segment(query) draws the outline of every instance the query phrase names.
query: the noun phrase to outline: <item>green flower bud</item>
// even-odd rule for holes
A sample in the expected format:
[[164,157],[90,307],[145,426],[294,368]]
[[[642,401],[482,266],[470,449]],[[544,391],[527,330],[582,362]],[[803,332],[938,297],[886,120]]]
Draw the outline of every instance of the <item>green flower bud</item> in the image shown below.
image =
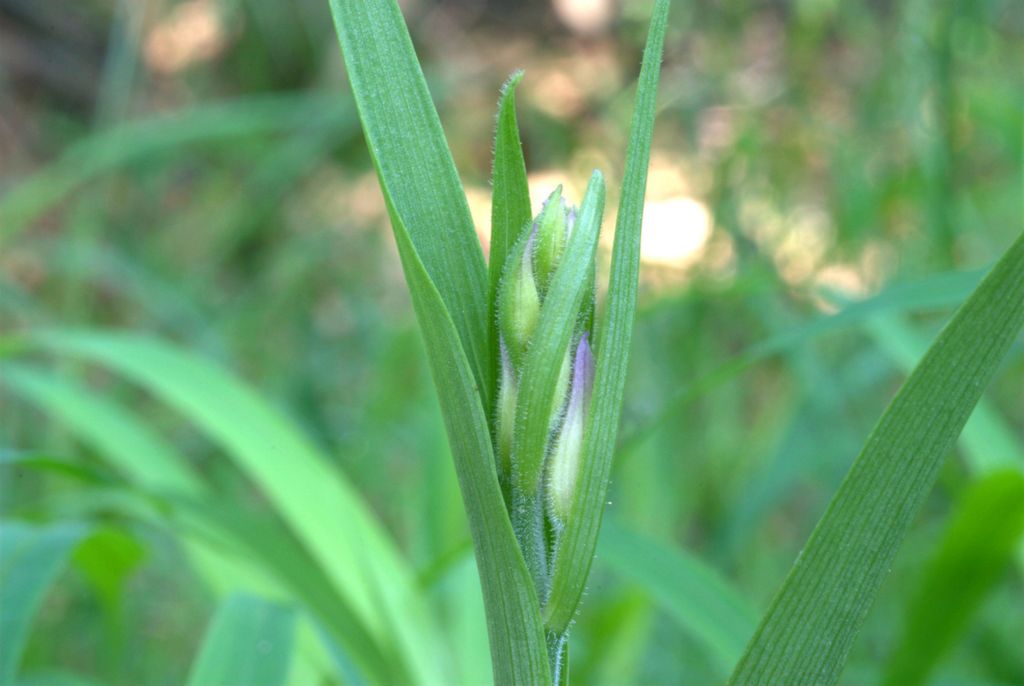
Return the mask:
[[577,347],[573,362],[572,385],[563,425],[550,455],[548,465],[547,496],[550,515],[557,529],[561,529],[567,521],[572,507],[582,454],[583,433],[594,377],[594,361],[587,334],[583,334]]
[[527,239],[521,240],[507,259],[500,288],[498,312],[499,316],[499,330],[505,341],[512,362],[516,367],[520,365],[524,354],[538,322],[540,310],[540,297],[534,276],[532,253],[535,233]]
[[552,410],[552,416],[549,425],[549,433],[556,430],[563,416],[565,407],[567,403],[567,398],[572,365],[571,346],[565,350],[565,353],[556,383],[554,397],[557,403]]
[[546,290],[566,247],[575,219],[575,209],[567,207],[562,194],[562,187],[558,186],[546,201],[534,224],[536,235],[536,241],[534,257],[535,273],[541,292]]
[[512,471],[511,457],[515,423],[518,390],[515,372],[504,339],[500,339],[499,343],[500,353],[500,377],[497,410],[497,425],[498,447],[497,451],[499,480],[504,484],[510,480]]

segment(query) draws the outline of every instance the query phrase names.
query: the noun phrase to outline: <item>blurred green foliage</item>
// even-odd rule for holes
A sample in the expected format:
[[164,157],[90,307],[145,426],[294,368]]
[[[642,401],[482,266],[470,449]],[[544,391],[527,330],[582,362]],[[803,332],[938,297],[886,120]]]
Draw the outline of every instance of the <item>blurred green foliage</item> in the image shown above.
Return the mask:
[[[273,467],[258,479],[238,456],[243,450],[157,391],[127,384],[110,369],[37,343],[39,331],[55,328],[124,329],[168,342],[185,356],[211,360],[247,385],[361,494],[397,550],[443,639],[447,673],[478,680],[490,674],[468,537],[438,411],[380,197],[348,94],[326,1],[240,0],[37,2],[0,0],[0,450],[0,469],[1,571],[18,550],[37,550],[57,581],[43,593],[24,654],[11,668],[27,683],[185,684],[196,654],[210,664],[217,628],[255,612],[268,636],[290,636],[291,610],[241,592],[322,611],[320,629],[298,625],[291,683],[356,682],[336,642],[345,618],[322,609],[330,587],[273,489]],[[977,276],[1021,231],[1024,145],[1024,5],[1018,2],[677,2],[666,46],[650,193],[652,203],[684,199],[707,210],[711,229],[690,260],[653,258],[642,266],[642,299],[606,531],[571,645],[574,683],[720,683],[894,389]],[[548,3],[420,2],[402,3],[470,199],[486,195],[496,90],[513,68],[526,68],[518,103],[529,171],[580,186],[597,165],[616,189],[649,3],[615,2],[614,20],[579,34]],[[948,561],[992,515],[976,505],[979,478],[1000,467],[1024,467],[1024,349],[1018,341],[911,532],[859,640],[843,684],[878,684],[913,653],[914,617],[925,616],[918,590],[964,562]],[[1019,532],[1014,562],[987,557],[982,595],[935,655],[931,684],[1010,684],[1024,681],[1024,590]],[[197,484],[198,510],[256,541],[239,558],[279,580],[297,579],[303,593],[275,593],[237,569],[210,574],[194,553],[186,506],[153,490],[168,479]],[[700,234],[688,214],[651,213],[666,218],[652,233]],[[350,521],[308,523],[315,536],[348,535]],[[190,397],[215,400],[214,379],[198,375]],[[265,433],[240,423],[235,441]]]

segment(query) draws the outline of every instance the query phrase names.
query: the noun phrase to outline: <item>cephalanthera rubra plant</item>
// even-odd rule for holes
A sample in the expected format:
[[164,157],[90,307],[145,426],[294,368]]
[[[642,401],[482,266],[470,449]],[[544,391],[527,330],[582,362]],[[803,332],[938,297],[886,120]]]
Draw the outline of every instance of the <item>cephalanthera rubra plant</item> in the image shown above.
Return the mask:
[[[656,1],[638,86],[616,227],[607,297],[595,305],[593,264],[604,203],[603,176],[596,170],[577,209],[556,191],[533,218],[514,108],[514,92],[521,75],[513,75],[501,93],[495,145],[490,263],[485,265],[462,188],[399,9],[392,0],[331,0],[335,23],[369,149],[374,160],[440,400],[473,539],[484,598],[495,679],[499,684],[564,684],[568,678],[567,634],[583,593],[597,541],[616,435],[636,305],[640,229],[660,61],[668,14],[668,0]],[[883,417],[823,517],[735,669],[731,683],[830,684],[837,680],[849,649],[914,513],[933,484],[938,467],[1024,319],[1024,241],[1018,241],[946,328]]]
[[567,632],[582,595],[596,544],[617,428],[636,303],[640,229],[660,62],[669,2],[656,3],[641,73],[619,210],[608,295],[595,314],[594,259],[605,199],[604,178],[595,170],[577,209],[556,190],[533,219],[513,95],[522,74],[514,74],[503,89],[498,112],[494,162],[492,232],[489,266],[485,264],[461,186],[399,10],[393,2],[332,2],[335,21],[370,151],[377,168],[416,313],[425,338],[470,523],[483,590],[496,680],[501,683],[547,684],[565,677]]

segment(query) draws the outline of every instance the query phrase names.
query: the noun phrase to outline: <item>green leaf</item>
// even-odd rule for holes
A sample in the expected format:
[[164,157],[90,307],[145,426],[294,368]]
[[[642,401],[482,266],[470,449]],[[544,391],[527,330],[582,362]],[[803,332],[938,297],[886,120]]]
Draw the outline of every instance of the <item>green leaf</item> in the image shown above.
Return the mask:
[[681,550],[652,539],[637,531],[628,529],[613,518],[604,522],[599,549],[599,561],[623,578],[631,581],[647,591],[683,630],[704,644],[724,678],[739,658],[756,625],[756,614],[735,588],[699,559]]
[[957,306],[963,303],[977,285],[983,275],[979,272],[949,272],[911,283],[891,286],[877,296],[853,303],[834,314],[814,319],[797,327],[787,329],[755,344],[733,359],[695,381],[685,385],[659,409],[638,425],[624,430],[619,442],[619,453],[626,453],[646,437],[657,427],[674,416],[688,403],[760,362],[773,356],[809,343],[821,337],[862,325],[881,313],[918,311]]
[[99,682],[87,677],[66,670],[50,668],[43,668],[22,676],[15,682],[13,686],[102,686]]
[[986,596],[1003,577],[1011,561],[1016,546],[1024,533],[1024,477],[1018,471],[1000,471],[972,484],[962,496],[952,516],[936,554],[927,565],[906,607],[906,619],[902,635],[887,661],[883,686],[918,686],[927,682],[928,675],[955,641],[958,634],[966,629],[972,616]]
[[241,546],[241,557],[274,574],[296,600],[303,603],[307,611],[320,620],[338,641],[346,657],[347,671],[365,674],[376,683],[391,683],[409,680],[387,637],[382,643],[371,635],[345,597],[339,594],[324,571],[310,555],[276,519],[242,511],[238,507],[206,500],[198,501],[177,500],[172,502],[176,508],[192,516],[186,521],[191,524],[182,534],[186,537],[209,538],[209,545],[224,548],[224,535],[231,543]]
[[10,467],[32,469],[56,474],[79,481],[85,484],[99,486],[109,485],[116,480],[116,476],[100,468],[73,462],[40,453],[0,450],[0,467]]
[[499,686],[512,684],[537,685],[551,684],[551,679],[538,602],[531,578],[512,530],[498,482],[489,428],[466,356],[458,342],[458,334],[438,291],[434,286],[385,190],[397,245],[423,337],[442,410],[472,535],[484,600],[495,683]]
[[837,682],[853,642],[913,518],[931,488],[942,463],[1024,321],[1024,235],[1016,241],[944,329],[881,418],[777,594],[732,677],[730,684],[812,683],[827,686]]
[[570,241],[555,272],[542,306],[539,320],[525,357],[517,403],[516,428],[513,451],[514,469],[520,490],[529,496],[536,495],[541,479],[552,413],[558,399],[554,398],[559,373],[574,331],[578,325],[577,316],[584,299],[588,294],[604,206],[604,180],[600,172],[595,170],[589,182]]
[[181,412],[225,449],[226,453],[257,483],[288,525],[324,569],[338,592],[349,602],[359,618],[379,640],[394,639],[401,648],[403,668],[427,683],[444,679],[436,648],[436,632],[416,587],[412,573],[390,539],[350,483],[319,449],[287,419],[265,403],[253,390],[213,363],[155,340],[132,335],[60,330],[36,333],[30,340],[58,354],[81,357],[106,366],[143,386]]
[[230,596],[222,602],[205,635],[198,655],[192,666],[187,686],[233,686],[243,684],[250,686],[284,686],[293,654],[295,631],[295,612],[289,608],[252,596],[239,594]]
[[[210,500],[208,490],[177,453],[136,416],[77,382],[44,372],[25,364],[4,364],[4,382],[20,396],[37,404],[41,411],[52,414],[107,461],[119,469],[138,487],[162,498],[162,502],[173,507],[169,533],[179,536],[200,569],[210,577],[211,565],[223,569],[225,555],[231,557],[226,563],[247,573],[250,580],[269,572],[293,595],[319,616],[351,657],[365,673],[384,683],[403,679],[403,660],[382,653],[388,642],[378,643],[311,555],[275,521],[253,521],[238,510]],[[77,465],[62,463],[52,466],[47,463],[42,467],[71,470]],[[234,574],[229,587],[236,588],[240,579]],[[105,571],[106,563],[97,565],[98,571]],[[241,556],[232,547],[242,547]]]
[[401,12],[394,0],[330,0],[334,22],[368,146],[382,186],[390,197],[394,213],[402,219],[416,252],[454,323],[486,408],[491,398],[487,325],[488,278],[481,248],[477,239],[465,196]]
[[515,90],[524,73],[520,70],[513,73],[502,87],[497,118],[492,176],[492,203],[489,263],[490,286],[489,295],[489,347],[491,358],[490,371],[493,385],[496,378],[498,358],[497,293],[506,258],[512,247],[529,227],[532,218],[527,175],[515,110]]
[[[959,438],[967,465],[975,475],[986,474],[999,469],[1024,467],[1024,453],[1012,431],[1000,417],[997,409],[983,398],[979,402]],[[909,373],[919,361],[927,349],[928,340],[917,333],[906,321],[895,315],[879,315],[868,321],[867,330],[875,341],[896,363],[904,371]]]
[[653,12],[639,80],[616,228],[607,301],[596,334],[596,368],[593,394],[588,412],[583,449],[583,460],[578,479],[576,495],[568,523],[560,538],[555,564],[551,593],[545,608],[545,619],[548,629],[555,634],[564,633],[575,615],[591,565],[602,517],[623,396],[636,305],[639,264],[640,234],[662,51],[670,0],[658,0]]
[[0,242],[15,236],[68,194],[98,175],[134,160],[168,150],[178,150],[182,146],[204,141],[263,134],[288,129],[306,129],[319,122],[326,124],[351,120],[353,116],[351,103],[318,95],[277,95],[246,98],[166,114],[121,125],[92,134],[71,146],[55,161],[21,182],[0,198]]
[[3,363],[3,383],[21,397],[35,404],[41,409],[55,415],[91,445],[124,475],[156,494],[173,493],[196,495],[206,492],[205,485],[194,470],[144,424],[133,420],[123,409],[75,382],[26,365],[10,363]]
[[88,532],[88,527],[78,523],[62,523],[49,526],[38,526],[12,521],[2,521],[0,527],[0,640],[0,683],[8,684],[14,681],[34,618],[48,589],[52,585],[74,549]]

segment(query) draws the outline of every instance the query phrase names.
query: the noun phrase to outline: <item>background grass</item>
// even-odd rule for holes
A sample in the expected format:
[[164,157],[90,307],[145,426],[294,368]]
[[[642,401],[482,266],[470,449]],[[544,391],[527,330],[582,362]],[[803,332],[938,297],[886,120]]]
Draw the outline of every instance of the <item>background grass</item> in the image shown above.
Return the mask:
[[[94,365],[16,345],[16,337],[54,326],[125,329],[163,339],[224,366],[311,437],[314,448],[359,491],[407,561],[459,675],[487,675],[489,662],[468,647],[481,646],[478,589],[444,433],[379,191],[358,129],[325,1],[39,2],[4,1],[0,7],[0,325],[9,359],[0,370],[0,496],[3,518],[37,522],[88,520],[93,529],[46,594],[19,668],[22,675],[55,670],[113,684],[182,684],[223,593],[267,590],[236,572],[223,573],[221,588],[194,564],[180,531],[133,516],[124,498],[148,493],[143,473],[132,478],[110,462],[117,448],[87,438],[53,399],[29,402],[25,366],[85,390],[67,401],[74,410],[108,402],[125,410],[206,484],[223,508],[272,527],[281,524],[265,488],[187,415]],[[675,2],[667,41],[649,187],[639,315],[608,511],[609,525],[572,638],[573,681],[587,683],[720,683],[893,391],[948,315],[1022,228],[1022,8],[1011,0],[942,4],[912,1],[877,5],[800,0],[774,3]],[[583,33],[547,3],[404,2],[403,6],[481,233],[487,232],[491,141],[498,87],[516,67],[527,70],[516,94],[533,195],[563,181],[578,202],[593,166],[610,182],[605,227],[611,226],[649,3],[623,1],[610,22]],[[856,646],[842,683],[879,684],[897,647],[905,657],[921,584],[940,577],[947,527],[971,531],[969,496],[992,466],[1024,466],[1024,350],[1019,339],[913,527]],[[1021,557],[986,562],[984,595],[940,658],[933,684],[1013,684],[1024,680]],[[294,684],[336,678],[345,669],[305,667],[290,670]],[[832,319],[820,319],[853,301],[874,298]]]

